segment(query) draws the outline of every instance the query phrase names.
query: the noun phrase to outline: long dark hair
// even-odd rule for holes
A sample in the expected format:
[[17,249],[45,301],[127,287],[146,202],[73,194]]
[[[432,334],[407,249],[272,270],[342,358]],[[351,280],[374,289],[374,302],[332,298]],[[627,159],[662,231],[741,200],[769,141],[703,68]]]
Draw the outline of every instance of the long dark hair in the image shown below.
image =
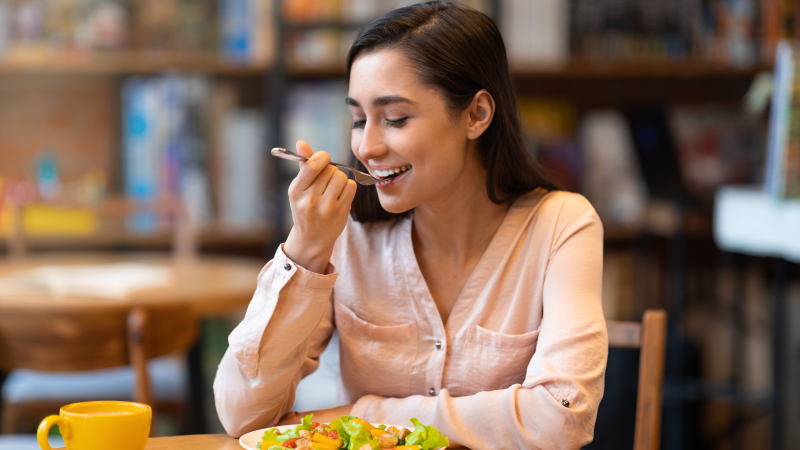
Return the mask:
[[[525,148],[503,39],[495,23],[487,16],[475,10],[449,2],[432,1],[393,10],[372,22],[361,31],[350,48],[347,58],[347,78],[349,82],[352,63],[361,52],[389,48],[399,49],[415,65],[421,82],[440,89],[450,110],[458,114],[468,107],[477,92],[484,89],[495,99],[496,109],[492,122],[478,141],[480,160],[487,173],[486,186],[488,195],[492,202],[502,204],[540,187],[552,190],[553,186],[540,165]],[[389,213],[380,205],[376,187],[358,186],[351,210],[352,219],[361,222],[373,222],[406,215]],[[351,151],[350,164],[362,171],[367,170]]]

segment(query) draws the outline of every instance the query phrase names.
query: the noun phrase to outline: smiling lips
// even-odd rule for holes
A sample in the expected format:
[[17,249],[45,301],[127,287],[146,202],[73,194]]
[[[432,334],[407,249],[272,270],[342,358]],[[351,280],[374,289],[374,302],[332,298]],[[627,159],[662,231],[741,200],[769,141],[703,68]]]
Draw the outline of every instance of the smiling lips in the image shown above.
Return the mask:
[[374,170],[377,179],[381,180],[385,180],[393,178],[406,171],[410,169],[412,165],[407,165],[402,167],[386,170]]

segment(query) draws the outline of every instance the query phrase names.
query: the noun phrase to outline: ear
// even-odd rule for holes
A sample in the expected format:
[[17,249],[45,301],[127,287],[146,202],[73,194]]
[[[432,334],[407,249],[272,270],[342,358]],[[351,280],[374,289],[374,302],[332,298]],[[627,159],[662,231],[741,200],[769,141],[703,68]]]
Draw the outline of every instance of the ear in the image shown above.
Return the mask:
[[491,124],[495,111],[495,102],[491,95],[485,90],[480,90],[474,96],[470,105],[467,109],[468,113],[468,118],[467,139],[478,139]]

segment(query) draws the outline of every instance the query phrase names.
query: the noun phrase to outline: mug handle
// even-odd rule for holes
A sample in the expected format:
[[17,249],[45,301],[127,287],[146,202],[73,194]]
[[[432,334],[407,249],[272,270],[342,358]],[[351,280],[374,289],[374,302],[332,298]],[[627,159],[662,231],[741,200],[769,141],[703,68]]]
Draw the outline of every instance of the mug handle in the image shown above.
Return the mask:
[[40,424],[37,431],[37,440],[39,445],[42,450],[53,450],[49,443],[48,438],[50,429],[54,425],[58,425],[60,432],[66,441],[71,437],[71,433],[68,422],[60,416],[56,415],[50,415],[43,420]]

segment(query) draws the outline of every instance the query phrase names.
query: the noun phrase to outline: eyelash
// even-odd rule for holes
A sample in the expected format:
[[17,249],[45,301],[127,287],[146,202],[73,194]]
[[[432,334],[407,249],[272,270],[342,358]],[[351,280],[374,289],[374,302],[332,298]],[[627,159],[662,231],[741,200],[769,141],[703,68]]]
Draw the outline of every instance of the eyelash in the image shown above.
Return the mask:
[[403,126],[408,119],[408,116],[404,118],[393,121],[389,120],[387,120],[387,125],[394,128],[399,128]]
[[[407,117],[393,121],[391,120],[386,120],[388,127],[398,128],[402,127],[408,119]],[[366,124],[366,120],[362,121],[354,121],[351,127],[353,129],[362,128]]]

